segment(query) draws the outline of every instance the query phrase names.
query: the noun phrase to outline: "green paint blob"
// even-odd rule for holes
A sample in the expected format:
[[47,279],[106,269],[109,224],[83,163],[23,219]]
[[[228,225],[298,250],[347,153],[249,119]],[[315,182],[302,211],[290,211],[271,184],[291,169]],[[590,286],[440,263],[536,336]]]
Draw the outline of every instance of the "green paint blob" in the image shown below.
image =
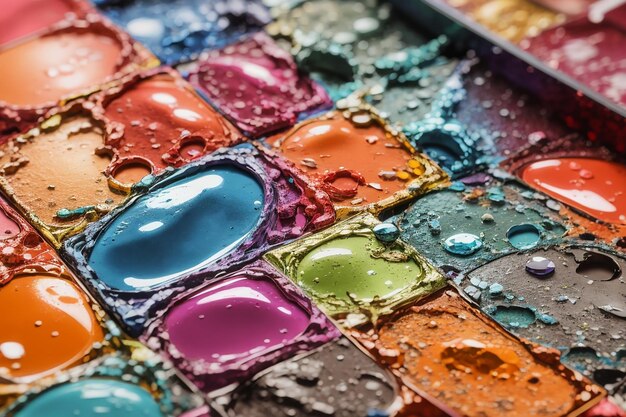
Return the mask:
[[393,262],[385,259],[372,257],[373,252],[384,251],[384,246],[376,240],[360,236],[333,239],[314,248],[302,259],[297,269],[297,283],[307,292],[324,303],[330,297],[337,301],[344,303],[362,302],[369,303],[376,298],[386,300],[413,286],[423,273],[422,268],[414,261]]

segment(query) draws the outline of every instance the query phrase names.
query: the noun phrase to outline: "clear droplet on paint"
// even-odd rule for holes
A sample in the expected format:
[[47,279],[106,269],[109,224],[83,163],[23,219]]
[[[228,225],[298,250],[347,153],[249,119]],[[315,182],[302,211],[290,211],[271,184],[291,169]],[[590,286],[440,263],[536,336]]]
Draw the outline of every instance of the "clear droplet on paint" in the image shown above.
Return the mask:
[[554,273],[556,267],[554,262],[547,258],[536,256],[530,259],[526,264],[525,268],[527,272],[534,276],[541,278],[545,278],[549,276]]
[[382,223],[375,226],[372,230],[374,234],[378,240],[384,243],[390,243],[398,239],[400,232],[397,226],[391,223]]
[[10,360],[15,360],[20,359],[24,356],[25,352],[24,346],[17,342],[10,341],[6,342],[0,344],[0,353],[6,358]]
[[465,256],[470,255],[476,252],[481,248],[483,244],[481,240],[478,236],[472,234],[466,233],[460,233],[449,237],[445,240],[443,244],[445,250],[452,254],[461,255]]
[[507,234],[507,238],[510,244],[514,247],[521,250],[529,249],[535,247],[541,239],[541,232],[538,227],[532,224],[522,224],[516,225],[508,229]]

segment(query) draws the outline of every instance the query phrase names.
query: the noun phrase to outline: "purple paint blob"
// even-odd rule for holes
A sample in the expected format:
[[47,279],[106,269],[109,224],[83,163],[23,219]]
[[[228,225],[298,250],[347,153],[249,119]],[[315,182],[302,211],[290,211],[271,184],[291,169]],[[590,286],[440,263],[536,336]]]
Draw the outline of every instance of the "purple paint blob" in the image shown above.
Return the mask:
[[266,34],[260,32],[252,36],[220,50],[210,51],[203,55],[196,70],[189,74],[189,81],[205,95],[211,102],[246,134],[255,138],[294,125],[297,121],[299,115],[330,107],[332,103],[324,89],[299,71],[290,53],[282,49]]
[[554,273],[556,267],[554,262],[549,259],[542,257],[534,256],[527,262],[525,268],[528,273],[537,277],[541,278],[545,278],[549,276]]
[[209,363],[222,361],[257,354],[269,349],[274,349],[302,334],[309,327],[310,315],[294,302],[288,299],[275,284],[268,280],[251,280],[244,277],[235,277],[220,282],[216,285],[196,294],[175,307],[166,317],[165,326],[171,341],[188,360],[196,360],[201,359]]

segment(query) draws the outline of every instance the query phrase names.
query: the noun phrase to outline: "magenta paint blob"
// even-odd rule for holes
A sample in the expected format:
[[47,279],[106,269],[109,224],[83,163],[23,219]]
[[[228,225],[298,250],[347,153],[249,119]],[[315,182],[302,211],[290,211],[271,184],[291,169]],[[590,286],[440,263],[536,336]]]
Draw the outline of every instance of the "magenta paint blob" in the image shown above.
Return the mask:
[[265,33],[259,33],[219,50],[211,51],[203,55],[196,70],[189,74],[189,81],[197,88],[223,113],[246,134],[255,138],[294,125],[300,115],[330,107],[332,103],[324,89],[308,77],[300,72],[289,52],[282,49]]
[[196,360],[201,359],[207,362],[218,362],[260,353],[266,350],[276,348],[303,333],[309,324],[310,315],[294,302],[288,299],[275,284],[268,280],[251,280],[244,277],[235,277],[223,281],[191,297],[175,307],[167,316],[165,323],[171,341],[188,360]]

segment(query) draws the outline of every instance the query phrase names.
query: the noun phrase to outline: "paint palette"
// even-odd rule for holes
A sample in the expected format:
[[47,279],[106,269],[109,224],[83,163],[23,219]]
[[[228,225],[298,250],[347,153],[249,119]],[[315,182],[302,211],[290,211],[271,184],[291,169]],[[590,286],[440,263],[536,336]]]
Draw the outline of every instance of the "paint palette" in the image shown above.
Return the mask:
[[[611,105],[623,102],[622,62],[623,5],[606,1],[448,0],[449,15],[432,6],[432,1],[403,3],[368,0],[261,1],[30,0],[3,4],[0,37],[0,415],[10,417],[233,417],[237,416],[332,417],[625,417],[626,413],[626,163],[623,153],[626,137],[605,132],[624,132],[626,122]],[[513,83],[492,68],[515,58],[460,42],[453,32],[468,18],[526,49],[613,100],[605,119],[590,111],[565,119],[525,76]],[[440,26],[408,21],[418,2]],[[600,32],[581,16],[600,15],[612,28]],[[557,75],[546,87],[563,84]],[[541,63],[524,71],[544,71]]]

